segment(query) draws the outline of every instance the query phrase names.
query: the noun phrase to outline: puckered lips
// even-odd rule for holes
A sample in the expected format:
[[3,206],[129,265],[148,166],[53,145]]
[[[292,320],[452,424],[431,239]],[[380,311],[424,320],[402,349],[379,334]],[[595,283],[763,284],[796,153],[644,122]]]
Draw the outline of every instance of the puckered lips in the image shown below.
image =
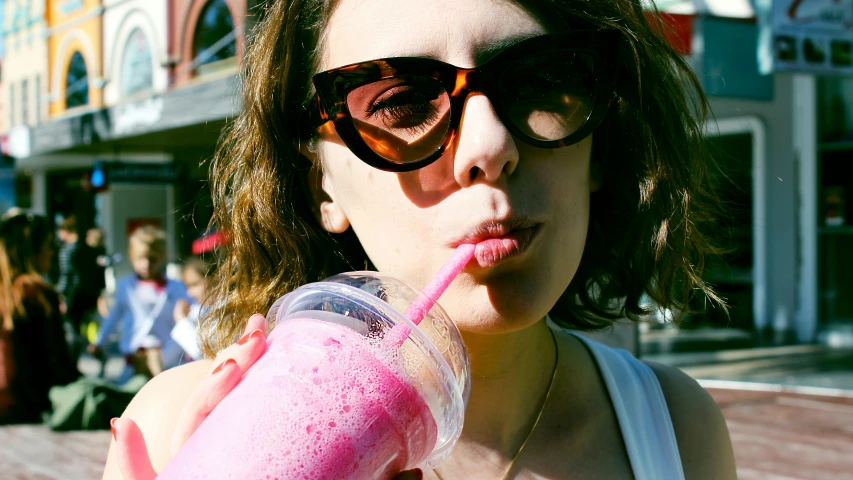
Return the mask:
[[509,215],[504,218],[484,221],[477,224],[461,237],[452,243],[451,247],[456,248],[459,244],[470,243],[476,245],[473,261],[483,268],[489,268],[524,254],[539,232],[542,223],[529,217],[520,215]]

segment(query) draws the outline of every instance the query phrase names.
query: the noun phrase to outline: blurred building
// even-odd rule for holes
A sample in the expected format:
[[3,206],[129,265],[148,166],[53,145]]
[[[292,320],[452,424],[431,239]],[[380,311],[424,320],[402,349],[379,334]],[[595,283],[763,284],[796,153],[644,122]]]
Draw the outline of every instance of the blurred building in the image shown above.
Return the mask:
[[3,2],[4,19],[3,30],[4,54],[0,98],[4,107],[0,116],[0,132],[7,136],[6,142],[9,154],[15,157],[29,155],[30,129],[41,124],[48,118],[48,93],[49,72],[48,68],[47,25],[45,19],[45,1],[18,2]]
[[[193,241],[204,233],[213,208],[204,183],[208,168],[202,162],[210,157],[226,120],[238,113],[238,71],[244,48],[245,31],[253,24],[246,12],[259,1],[233,0],[47,0],[39,10],[33,7],[45,30],[44,52],[28,57],[44,59],[42,86],[48,101],[43,107],[41,122],[33,122],[16,152],[18,173],[27,175],[21,183],[30,185],[33,209],[57,218],[73,214],[84,224],[104,227],[109,251],[125,252],[128,233],[141,224],[157,224],[167,231],[171,259],[190,255]],[[119,276],[131,270],[124,264],[116,269]],[[6,2],[6,9],[11,11],[13,2]]]
[[[4,58],[5,43],[4,40],[6,30],[5,17],[5,4],[0,4],[0,93],[3,93],[3,86],[2,70]],[[5,155],[8,153],[8,149],[7,138],[5,134],[8,129],[8,125],[4,125],[3,120],[0,120],[0,154]],[[0,97],[0,112],[5,111],[6,107],[2,97]]]
[[[757,12],[749,0],[661,0],[657,6],[665,12],[671,39],[679,44],[710,97],[714,118],[707,126],[709,147],[728,179],[716,178],[727,204],[727,218],[720,219],[719,240],[731,253],[708,266],[706,277],[730,303],[730,316],[713,309],[690,319],[684,326],[743,332],[741,337],[724,337],[744,340],[743,344],[803,342],[843,343],[853,341],[853,278],[846,274],[853,265],[853,229],[843,211],[850,212],[853,181],[848,173],[853,156],[853,69],[850,62],[850,42],[826,39],[827,27],[804,29],[803,39],[777,33],[781,13],[791,15],[799,2],[770,2]],[[817,18],[841,18],[831,11],[852,2],[814,0],[807,6]],[[775,56],[775,71],[765,75],[767,56]]]
[[[167,3],[137,0],[104,0],[105,11],[103,17],[104,45],[104,67],[106,84],[104,91],[105,105],[112,106],[147,98],[167,91],[169,87],[169,68],[170,56],[168,48],[169,34]],[[131,125],[119,127],[120,132]]]
[[238,60],[244,57],[247,4],[246,0],[213,0],[209,1],[191,0],[175,0],[170,2],[171,22],[171,32],[170,51],[172,63],[172,76],[177,87],[216,79],[233,77],[238,66]]
[[48,42],[48,60],[50,115],[54,118],[98,110],[103,106],[103,96],[104,82],[102,65],[103,51],[102,18],[104,8],[102,0],[48,0],[46,13]]

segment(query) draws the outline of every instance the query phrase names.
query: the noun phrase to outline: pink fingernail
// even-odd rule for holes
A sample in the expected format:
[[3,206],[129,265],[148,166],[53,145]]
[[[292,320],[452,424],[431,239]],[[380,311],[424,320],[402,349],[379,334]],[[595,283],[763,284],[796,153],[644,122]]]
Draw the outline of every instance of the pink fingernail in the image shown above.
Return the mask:
[[219,372],[228,364],[232,364],[236,365],[238,363],[232,358],[230,358],[225,361],[217,366],[212,372],[212,374],[215,374]]
[[110,425],[112,434],[115,441],[116,440],[117,442],[117,431],[115,425],[115,424],[118,419],[119,418],[112,418],[110,421]]
[[262,331],[260,329],[256,329],[240,338],[236,343],[240,345],[244,345],[246,343],[253,337],[256,335],[262,335]]

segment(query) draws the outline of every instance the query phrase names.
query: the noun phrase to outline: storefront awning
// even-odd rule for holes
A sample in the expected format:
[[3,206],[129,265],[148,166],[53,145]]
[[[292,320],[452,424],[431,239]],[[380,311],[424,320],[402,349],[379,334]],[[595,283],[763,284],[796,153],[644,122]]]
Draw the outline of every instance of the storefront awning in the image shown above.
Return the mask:
[[31,146],[30,155],[34,156],[66,151],[118,141],[125,141],[140,137],[149,137],[160,132],[182,131],[193,126],[215,123],[236,116],[240,110],[240,100],[237,94],[239,79],[234,76],[164,92],[133,102],[127,102],[106,108],[58,118],[44,125],[31,129]]
[[[728,18],[745,19],[753,19],[756,17],[754,8],[749,0],[659,0],[654,2],[659,10],[665,13],[681,15],[707,16]],[[651,0],[642,0],[647,9],[651,9]]]

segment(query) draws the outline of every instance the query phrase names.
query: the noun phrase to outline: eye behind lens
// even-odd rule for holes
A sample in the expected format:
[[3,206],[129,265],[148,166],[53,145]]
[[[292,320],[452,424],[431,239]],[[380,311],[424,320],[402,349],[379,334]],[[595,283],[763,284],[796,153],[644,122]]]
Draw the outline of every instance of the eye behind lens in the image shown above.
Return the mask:
[[441,83],[433,78],[420,76],[401,76],[373,82],[354,89],[347,97],[347,104],[355,129],[370,149],[385,160],[400,164],[420,161],[435,153],[445,141],[450,125],[450,96]]
[[524,134],[535,140],[546,141],[560,140],[579,130],[591,115],[595,103],[596,87],[594,57],[588,53],[559,50],[532,55],[516,62],[502,76],[500,89],[507,114],[515,126]]

